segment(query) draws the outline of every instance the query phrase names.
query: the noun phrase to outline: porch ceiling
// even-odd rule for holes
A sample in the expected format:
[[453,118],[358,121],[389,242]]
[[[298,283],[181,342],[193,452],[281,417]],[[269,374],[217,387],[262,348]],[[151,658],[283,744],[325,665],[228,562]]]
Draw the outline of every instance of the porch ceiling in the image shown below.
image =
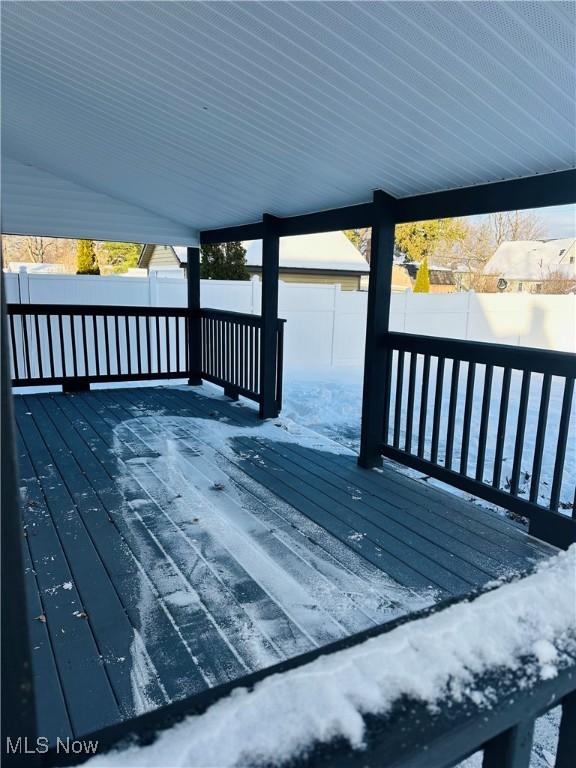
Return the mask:
[[376,187],[401,197],[572,168],[576,165],[573,95],[576,89],[573,3],[446,3],[390,2],[385,3],[24,2],[3,4],[3,231],[192,244],[199,230],[259,220],[263,211],[285,216],[367,201]]

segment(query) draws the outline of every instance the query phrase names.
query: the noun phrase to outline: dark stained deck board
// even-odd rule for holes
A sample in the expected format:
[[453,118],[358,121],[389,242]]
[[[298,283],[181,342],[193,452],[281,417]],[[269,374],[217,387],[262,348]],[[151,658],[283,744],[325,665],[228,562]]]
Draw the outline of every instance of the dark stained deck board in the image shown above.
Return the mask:
[[[467,592],[499,576],[523,571],[555,551],[502,518],[385,467],[381,473],[358,469],[355,457],[288,442],[242,431],[229,441],[232,451],[212,446],[197,419],[216,419],[236,427],[258,427],[254,407],[176,387],[98,390],[69,397],[58,393],[16,397],[22,484],[26,491],[25,507],[28,606],[38,683],[40,718],[51,737],[80,734],[131,715],[137,710],[174,700],[404,613],[411,589],[428,600]],[[136,700],[130,652],[141,648],[146,700]],[[217,505],[206,506],[207,491],[215,481],[225,486]],[[168,463],[162,454],[168,438],[177,448],[177,460]],[[271,565],[283,575],[278,587],[262,569]],[[194,504],[198,505],[198,525],[190,517]],[[85,610],[89,619],[74,617],[74,610]],[[291,602],[295,594],[301,602],[295,614]],[[53,589],[71,580],[73,590]],[[294,591],[292,598],[281,592],[289,584]],[[44,610],[47,624],[34,620]],[[243,626],[252,646],[238,632]],[[143,627],[142,604],[148,612]],[[306,595],[316,607],[303,604]]]
[[36,698],[36,712],[38,733],[47,735],[51,746],[55,744],[58,738],[66,738],[72,731],[66,703],[55,660],[54,653],[47,625],[39,619],[45,614],[27,540],[25,540],[23,548],[25,575],[26,598],[29,613],[32,618],[29,624],[30,640],[32,651],[32,666],[33,682]]
[[[153,658],[169,700],[174,700],[204,689],[206,685],[204,674],[199,668],[203,654],[202,647],[209,646],[214,649],[208,660],[218,663],[220,679],[230,679],[242,671],[236,665],[225,677],[223,665],[227,660],[230,664],[230,654],[220,639],[207,631],[206,623],[201,615],[197,615],[193,635],[188,639],[173,626],[162,601],[166,595],[159,592],[154,582],[143,569],[147,562],[158,562],[162,560],[162,552],[153,542],[145,554],[139,552],[143,539],[134,542],[134,526],[138,527],[138,522],[133,520],[131,526],[125,525],[128,512],[126,499],[120,495],[112,482],[112,475],[107,474],[102,464],[96,457],[96,450],[90,450],[68,423],[66,418],[56,418],[55,422],[65,435],[93,487],[84,493],[100,500],[116,526],[131,554],[112,558],[112,565],[125,563],[128,559],[132,560],[144,579],[137,579],[133,568],[128,584],[127,611],[134,625],[139,628],[139,617],[137,609],[138,596],[130,594],[136,586],[139,590],[146,589],[148,595],[142,596],[154,614],[154,624],[156,631],[149,644],[148,654]],[[73,408],[71,401],[55,399],[54,404],[64,416],[64,409]],[[86,429],[87,419],[80,417],[82,426]],[[110,462],[109,456],[105,452],[104,461]],[[156,691],[156,700],[159,704],[161,698]]]
[[[306,538],[298,545],[292,536],[288,543],[279,536],[277,529],[281,518],[267,514],[269,508],[253,495],[251,507],[257,502],[257,513],[253,508],[244,516],[253,529],[258,529],[260,539],[264,548],[275,561],[282,563],[287,572],[292,572],[309,591],[320,600],[322,596],[315,588],[319,586],[323,593],[330,592],[334,598],[338,594],[343,605],[341,611],[337,605],[334,617],[346,630],[348,619],[360,615],[364,621],[369,614],[361,607],[354,605],[354,600],[342,595],[342,586],[331,581],[338,582],[338,574],[334,568],[326,567],[325,555],[321,561],[312,557],[317,545],[305,547]],[[204,460],[195,450],[191,449],[190,454],[195,469],[203,474],[205,480],[216,480],[224,484],[229,481],[232,467],[227,468],[226,474],[221,471],[215,474],[214,467]],[[146,440],[146,432],[150,439],[155,433],[148,427],[139,426],[140,434],[135,433],[135,438],[138,442]],[[154,474],[153,468],[143,466],[141,483],[146,484],[147,474]],[[358,590],[366,590],[368,582],[362,582],[358,584]],[[336,561],[338,570],[344,570],[341,562]],[[182,473],[181,478],[183,483],[187,483],[186,474]],[[347,587],[349,587],[350,571],[346,576]],[[348,627],[349,631],[354,631],[354,627]],[[381,614],[377,619],[382,619]]]
[[[350,481],[388,503],[396,497],[422,509],[436,512],[462,528],[468,533],[472,531],[509,552],[517,552],[523,560],[532,552],[541,557],[542,549],[548,547],[550,553],[556,552],[555,548],[529,536],[518,536],[519,529],[524,533],[519,525],[497,514],[487,514],[486,510],[459,498],[450,493],[422,483],[400,473],[392,466],[392,462],[385,462],[384,467],[378,470],[363,470],[344,456],[327,456],[322,452],[318,452],[315,462],[319,467],[324,466],[334,474],[336,469],[335,464],[339,464],[338,473],[345,472]],[[210,411],[248,426],[254,426],[254,411],[251,406],[243,403],[231,403],[225,399],[210,400]],[[165,395],[180,397],[183,405],[182,415],[197,403],[187,399],[188,391],[173,387]],[[285,444],[282,448],[293,449],[293,445]]]
[[[101,660],[101,652],[93,635],[91,623],[74,615],[76,611],[84,611],[84,596],[93,582],[89,569],[91,562],[86,543],[77,532],[76,516],[70,513],[75,507],[52,470],[50,457],[30,417],[20,418],[21,443],[20,471],[23,478],[32,478],[32,468],[38,479],[38,488],[34,489],[34,480],[27,482],[27,510],[24,515],[34,568],[39,584],[56,664],[65,694],[72,727],[75,734],[85,732],[97,723],[102,727],[117,721],[121,715],[110,681]],[[70,562],[68,555],[71,551],[70,544],[81,555]],[[52,506],[63,511],[55,522],[51,512]],[[30,466],[27,466],[26,452],[30,452]],[[65,589],[62,585],[72,583],[72,589]]]
[[[350,484],[341,482],[344,476],[354,488],[360,488],[367,493],[359,505],[361,514],[369,513],[369,522],[381,520],[385,514],[392,514],[400,524],[407,524],[417,531],[419,525],[422,535],[443,546],[450,568],[454,568],[469,584],[479,585],[490,579],[502,576],[554,552],[553,548],[527,536],[515,526],[497,518],[503,532],[499,534],[500,542],[489,541],[496,535],[493,528],[482,525],[482,518],[496,518],[494,514],[474,507],[469,503],[450,498],[449,494],[426,486],[409,478],[403,478],[402,494],[412,493],[403,502],[403,508],[395,509],[389,501],[395,499],[396,486],[390,487],[379,474],[357,468],[353,457],[327,454],[321,451],[312,452],[295,444],[265,441],[256,437],[243,440],[244,453],[255,450],[277,458],[271,462],[273,469],[263,469],[258,462],[252,462],[249,472],[265,485],[273,484],[275,490],[296,506],[304,503],[306,515],[314,515],[308,502],[310,495],[316,508],[322,507],[331,512],[344,501],[351,512],[356,515],[356,500],[351,501]],[[242,414],[238,421],[250,425],[250,415],[246,421],[242,412],[247,410],[217,399],[213,408],[227,418],[235,418],[236,413]],[[292,466],[291,492],[287,490],[279,479],[279,474]],[[201,415],[203,411],[196,409],[196,401],[186,399],[182,413]],[[172,395],[187,394],[173,388],[168,394],[165,390],[155,394],[161,402]],[[335,502],[328,504],[316,491],[321,481],[325,494]],[[422,565],[422,550],[417,546],[409,557],[414,564],[414,554],[419,552],[418,562]],[[467,565],[477,566],[475,579],[470,580]],[[475,516],[472,520],[461,512],[471,506]],[[459,507],[454,515],[449,514],[454,500]],[[294,495],[299,489],[304,498],[300,503]],[[334,520],[334,534],[337,526],[342,536],[342,527]],[[358,525],[359,532],[367,532],[367,526]],[[466,527],[469,520],[475,535]],[[393,471],[392,479],[396,480],[399,473]],[[371,554],[363,549],[363,554],[370,559]],[[435,559],[432,564],[433,570],[438,563]],[[436,586],[442,588],[444,584],[436,582]],[[451,503],[447,511],[446,500]],[[380,496],[373,493],[376,487]],[[377,544],[382,550],[381,539]],[[288,464],[283,454],[290,460]],[[489,540],[482,538],[488,534]]]
[[[244,574],[240,590],[232,585],[227,601],[227,610],[230,611],[231,605],[237,603],[240,610],[246,601],[252,602],[256,599],[261,599],[262,595],[254,595],[256,585],[253,581],[249,582]],[[298,653],[309,649],[309,641],[300,642],[305,639],[295,625],[287,626],[286,631],[282,638],[284,643],[292,649],[292,653]],[[173,493],[168,492],[161,502],[148,518],[151,533],[160,540],[164,535],[163,526],[158,524],[158,520],[162,520],[163,514],[163,507],[168,507],[171,501],[170,497]],[[137,438],[139,444],[135,453],[146,455],[154,452],[144,443]],[[190,560],[181,564],[181,569],[185,570],[191,567],[198,569],[198,558],[192,558],[190,552]],[[277,607],[274,602],[269,600],[268,610],[273,611],[276,615],[269,613],[268,620],[282,618],[275,609]],[[139,481],[143,491],[147,492],[145,488],[146,478],[153,471],[148,467],[144,467],[145,471]],[[194,581],[199,581],[202,588],[204,578],[210,579],[211,573],[204,569],[202,577],[196,572]],[[226,564],[228,568],[238,571],[237,564],[229,560]],[[243,670],[231,670],[231,674],[226,676],[226,680],[231,676],[236,677]],[[248,614],[238,617],[244,622],[251,622]],[[214,657],[222,656],[224,652],[214,653]],[[124,440],[123,445],[130,448],[130,443]],[[91,419],[98,418],[97,414],[93,413]],[[84,418],[90,418],[85,409]],[[279,660],[277,655],[269,661]],[[228,631],[229,641],[233,632]],[[105,452],[102,460],[107,461]],[[210,645],[218,642],[217,637]],[[84,406],[89,398],[85,398],[83,404]],[[204,548],[208,542],[202,541]],[[134,475],[139,471],[136,467],[136,473],[132,470]],[[194,535],[200,536],[200,531]],[[215,607],[217,614],[218,606]]]

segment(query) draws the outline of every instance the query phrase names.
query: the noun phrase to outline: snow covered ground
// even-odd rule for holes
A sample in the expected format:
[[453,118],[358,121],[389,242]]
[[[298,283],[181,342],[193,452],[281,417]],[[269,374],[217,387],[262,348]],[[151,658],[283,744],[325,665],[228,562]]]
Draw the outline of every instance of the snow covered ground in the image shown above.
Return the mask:
[[[309,370],[286,370],[284,378],[284,405],[282,415],[301,425],[307,426],[356,451],[359,447],[363,372],[361,368],[353,367]],[[550,494],[563,392],[563,383],[553,378],[540,487],[540,502],[546,505]],[[528,496],[540,399],[541,375],[532,374],[520,487],[521,495]],[[502,473],[503,485],[511,475],[521,379],[519,372],[513,372],[512,378]],[[561,506],[568,515],[571,511],[576,480],[576,409],[573,405],[565,462],[564,478],[561,495]],[[489,428],[487,438],[484,478],[489,481],[493,470],[494,451],[501,386],[501,369],[495,369],[492,390]],[[468,472],[473,473],[478,450],[483,376],[483,366],[477,366]],[[467,370],[463,363],[459,377],[459,400],[457,410],[453,466],[458,466],[460,457],[459,441],[461,437]],[[444,458],[447,415],[448,410],[450,365],[447,361],[445,372],[439,452],[440,464]],[[415,405],[413,447],[417,444],[420,401],[417,396]],[[429,405],[434,391],[435,369],[432,365],[429,388]],[[426,451],[430,451],[431,433],[431,418],[427,418]],[[417,370],[416,393],[420,388],[422,367],[421,360]],[[442,486],[460,495],[467,495],[457,490]],[[418,476],[414,471],[404,469],[409,475]],[[406,389],[402,402],[406,403],[407,396]],[[393,414],[394,396],[390,407]],[[392,384],[395,392],[394,378]]]
[[[527,686],[554,677],[567,656],[576,650],[576,622],[574,618],[576,546],[539,567],[536,574],[486,593],[469,603],[461,603],[422,619],[411,622],[347,650],[322,657],[304,666],[263,680],[250,691],[244,689],[212,706],[204,715],[192,717],[159,736],[154,744],[94,758],[88,764],[104,768],[136,766],[140,768],[164,766],[237,766],[257,763],[277,764],[299,755],[314,744],[342,737],[358,749],[364,744],[366,713],[385,715],[404,694],[424,703],[432,709],[447,698],[456,702],[469,700],[482,708],[490,708],[490,696],[473,681],[489,670],[518,670],[520,658]],[[533,765],[542,768],[551,765],[548,743],[535,749]],[[544,742],[548,737],[554,716],[539,725]],[[478,765],[476,755],[465,763],[468,768]],[[422,665],[422,658],[433,659],[434,663]]]

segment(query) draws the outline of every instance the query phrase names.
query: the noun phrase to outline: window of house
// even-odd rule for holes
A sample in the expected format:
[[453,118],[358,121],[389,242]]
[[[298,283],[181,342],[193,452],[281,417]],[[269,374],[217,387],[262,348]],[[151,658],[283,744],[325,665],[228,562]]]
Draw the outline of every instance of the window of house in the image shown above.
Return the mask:
[[523,290],[523,282],[519,282],[518,285],[518,289],[517,287],[518,292],[522,292]]

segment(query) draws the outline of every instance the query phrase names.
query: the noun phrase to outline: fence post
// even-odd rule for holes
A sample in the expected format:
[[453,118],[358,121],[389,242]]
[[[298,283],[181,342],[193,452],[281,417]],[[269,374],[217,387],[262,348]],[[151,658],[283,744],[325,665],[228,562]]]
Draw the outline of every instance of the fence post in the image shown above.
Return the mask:
[[278,414],[276,395],[277,339],[278,311],[279,249],[278,219],[270,214],[263,214],[262,264],[262,298],[261,315],[262,321],[260,351],[260,419],[275,418]]
[[250,281],[251,287],[251,314],[257,314],[256,310],[257,308],[257,296],[259,281],[258,275],[253,275]]
[[358,464],[366,468],[372,468],[382,463],[379,447],[383,439],[383,426],[385,406],[385,400],[391,394],[384,391],[388,355],[383,345],[383,336],[389,328],[395,223],[394,199],[382,191],[376,191],[373,198],[372,209],[372,227],[370,269],[368,299],[364,372],[360,452]]
[[330,366],[334,368],[334,358],[335,342],[336,326],[337,304],[337,299],[340,289],[340,284],[336,282],[333,286],[332,299],[333,303],[332,312],[332,324],[331,331],[330,354]]
[[158,276],[156,270],[150,270],[148,279],[149,295],[149,306],[158,306]]
[[21,266],[17,274],[18,278],[19,302],[22,303],[30,303],[30,290],[29,275],[26,267]]
[[200,307],[200,247],[187,247],[187,265],[186,269],[187,281],[187,303],[189,312],[188,325],[189,330],[188,337],[188,354],[190,377],[188,381],[188,385],[198,385],[202,384],[201,374],[202,370],[202,341]]

